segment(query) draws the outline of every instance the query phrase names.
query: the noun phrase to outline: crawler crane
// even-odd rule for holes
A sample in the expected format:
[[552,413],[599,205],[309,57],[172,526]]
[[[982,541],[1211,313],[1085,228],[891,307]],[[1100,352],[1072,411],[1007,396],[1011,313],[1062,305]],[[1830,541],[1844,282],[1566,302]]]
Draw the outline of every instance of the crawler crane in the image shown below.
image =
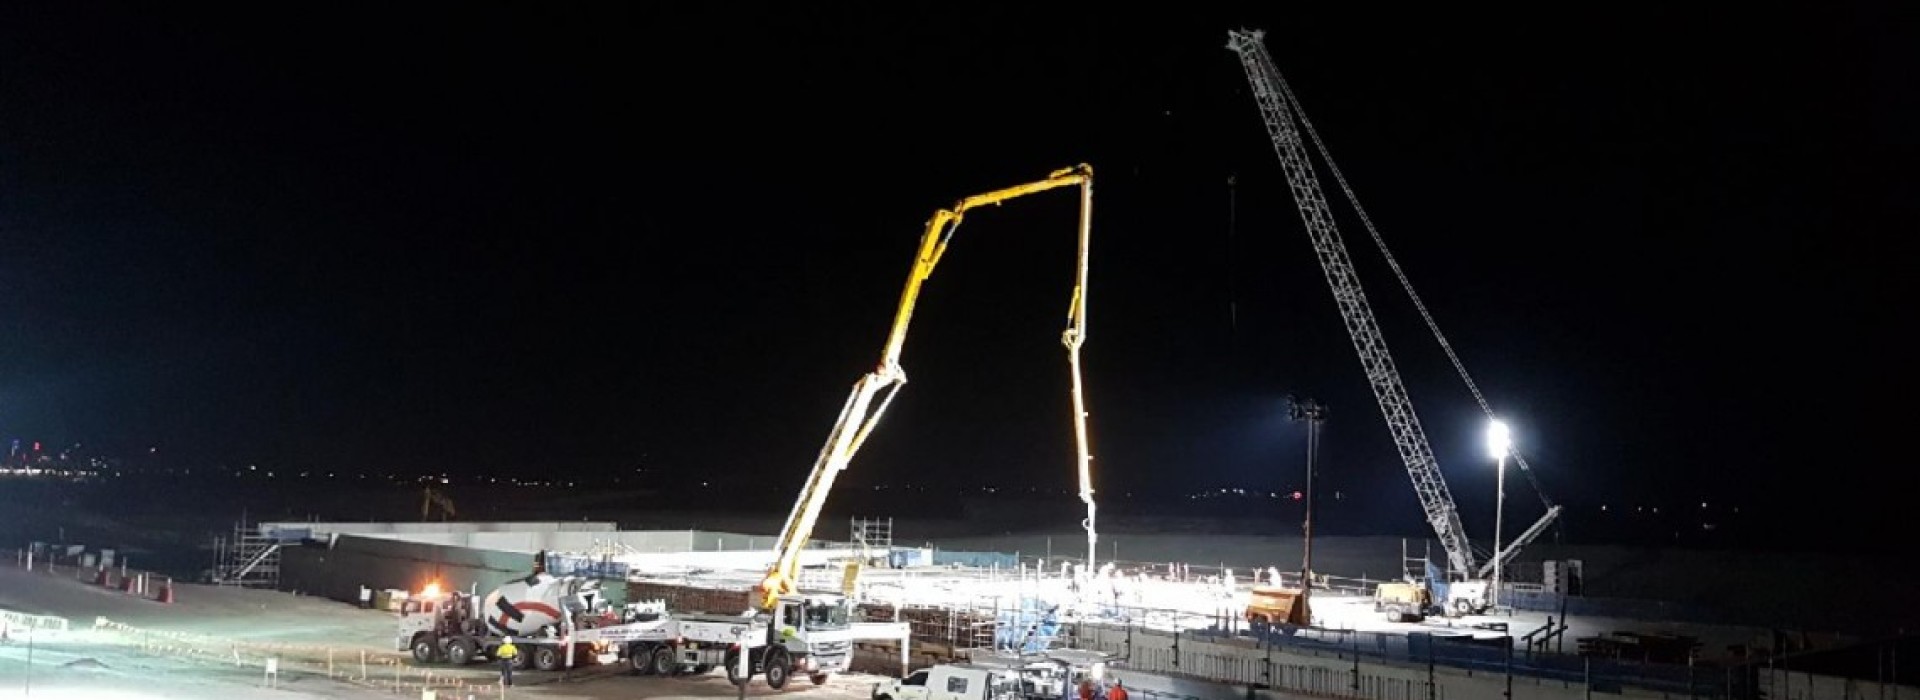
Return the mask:
[[759,610],[772,610],[783,596],[797,592],[800,553],[810,538],[838,474],[846,468],[907,379],[899,359],[916,302],[923,286],[946,250],[957,227],[970,210],[1057,188],[1078,186],[1080,194],[1076,275],[1063,336],[1070,368],[1074,433],[1076,437],[1079,496],[1087,509],[1083,525],[1088,537],[1088,566],[1092,567],[1097,542],[1086,409],[1081,378],[1080,349],[1085,339],[1088,256],[1092,202],[1092,168],[1085,164],[1052,172],[1046,179],[964,198],[951,207],[936,211],[927,223],[877,367],[856,381],[780,534],[774,562],[753,592],[753,605]]
[[[1486,561],[1477,561],[1456,507],[1361,284],[1306,149],[1303,133],[1312,143],[1430,329],[1483,410],[1492,418],[1494,413],[1375,228],[1276,66],[1264,43],[1264,31],[1229,31],[1228,49],[1237,54],[1317,256],[1369,382],[1428,519],[1449,559],[1450,569],[1460,577],[1483,578],[1547,529],[1562,511],[1545,496],[1525,459],[1512,454],[1539,494],[1547,510],[1540,520]],[[1486,608],[1485,584],[1477,580],[1453,587],[1459,595],[1444,604],[1451,612],[1480,612]]]

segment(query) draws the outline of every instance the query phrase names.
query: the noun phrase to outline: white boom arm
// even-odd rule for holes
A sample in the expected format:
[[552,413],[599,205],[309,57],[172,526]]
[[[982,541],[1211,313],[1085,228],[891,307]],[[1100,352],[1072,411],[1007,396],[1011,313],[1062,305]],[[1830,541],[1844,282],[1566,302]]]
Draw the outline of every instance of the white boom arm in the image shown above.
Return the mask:
[[1424,510],[1455,571],[1472,572],[1479,569],[1454,502],[1380,330],[1306,152],[1292,112],[1298,109],[1263,42],[1263,31],[1230,31],[1228,48],[1238,55],[1319,261],[1361,361],[1364,370]]

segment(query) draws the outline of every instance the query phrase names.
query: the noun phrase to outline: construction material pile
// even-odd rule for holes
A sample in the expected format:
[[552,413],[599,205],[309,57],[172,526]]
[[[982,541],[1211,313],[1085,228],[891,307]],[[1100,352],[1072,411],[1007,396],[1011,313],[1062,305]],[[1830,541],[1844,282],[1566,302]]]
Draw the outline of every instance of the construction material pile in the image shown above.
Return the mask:
[[632,602],[662,600],[670,611],[695,612],[737,614],[750,609],[749,594],[744,590],[717,589],[643,581],[629,581],[627,585],[627,600]]

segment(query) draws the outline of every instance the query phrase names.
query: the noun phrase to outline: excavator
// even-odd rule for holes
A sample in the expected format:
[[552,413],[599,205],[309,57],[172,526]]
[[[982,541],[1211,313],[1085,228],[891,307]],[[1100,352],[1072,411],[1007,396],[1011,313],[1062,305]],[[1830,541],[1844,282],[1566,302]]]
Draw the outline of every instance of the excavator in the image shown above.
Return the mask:
[[1085,339],[1086,293],[1092,206],[1092,167],[1083,164],[1054,171],[1047,178],[961,199],[951,207],[937,210],[927,222],[878,365],[856,381],[782,529],[773,563],[751,594],[754,609],[772,612],[783,597],[797,593],[801,552],[811,536],[838,474],[849,465],[907,379],[899,358],[921,289],[947,249],[958,226],[971,210],[1054,189],[1078,185],[1081,203],[1078,227],[1077,270],[1062,341],[1068,353],[1080,499],[1085,505],[1086,517],[1082,524],[1088,539],[1088,565],[1091,569],[1097,542],[1086,409],[1081,378],[1080,349]]

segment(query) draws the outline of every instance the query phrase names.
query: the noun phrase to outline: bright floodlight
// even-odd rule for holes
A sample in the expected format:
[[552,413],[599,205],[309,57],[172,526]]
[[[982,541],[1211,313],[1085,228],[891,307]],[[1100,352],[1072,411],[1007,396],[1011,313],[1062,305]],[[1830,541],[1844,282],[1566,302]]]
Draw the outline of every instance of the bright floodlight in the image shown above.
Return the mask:
[[1487,432],[1487,446],[1490,456],[1496,459],[1503,459],[1510,453],[1511,447],[1510,430],[1504,422],[1496,419],[1490,422]]

